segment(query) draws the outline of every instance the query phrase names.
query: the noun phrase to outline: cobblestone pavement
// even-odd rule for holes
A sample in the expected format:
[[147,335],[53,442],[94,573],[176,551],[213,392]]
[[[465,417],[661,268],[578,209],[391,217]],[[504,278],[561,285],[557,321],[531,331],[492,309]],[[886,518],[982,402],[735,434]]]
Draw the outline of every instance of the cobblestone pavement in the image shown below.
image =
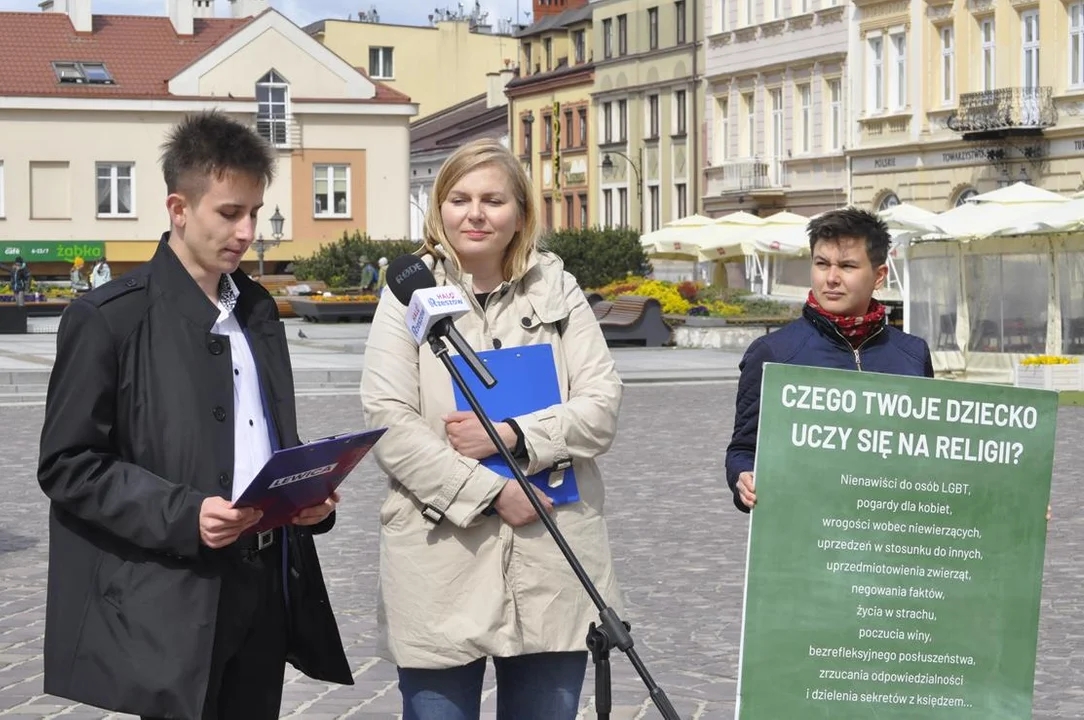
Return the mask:
[[[601,464],[608,484],[608,511],[618,571],[628,598],[627,614],[639,654],[683,718],[732,718],[737,667],[747,519],[734,510],[722,479],[722,457],[733,411],[733,383],[714,384],[637,386],[626,389],[619,438]],[[26,718],[120,718],[42,694],[42,638],[45,600],[47,504],[34,479],[42,407],[0,408],[5,473],[0,478],[0,716]],[[289,672],[283,703],[284,718],[396,718],[399,701],[393,666],[373,658],[377,544],[377,508],[384,489],[371,458],[348,481],[336,531],[319,541],[323,564],[357,684],[352,687],[328,686]],[[1053,504],[1055,517],[1049,533],[1034,718],[1084,718],[1084,603],[1079,589],[1084,567],[1084,521],[1081,517],[1082,494],[1076,489],[1084,474],[1084,410],[1066,408],[1061,413]],[[318,437],[359,427],[361,422],[357,399],[347,396],[298,399],[304,437]],[[657,717],[642,683],[622,653],[613,652],[614,720]],[[585,718],[592,718],[593,676],[590,672],[584,690]],[[490,672],[484,716],[492,719],[493,698]]]

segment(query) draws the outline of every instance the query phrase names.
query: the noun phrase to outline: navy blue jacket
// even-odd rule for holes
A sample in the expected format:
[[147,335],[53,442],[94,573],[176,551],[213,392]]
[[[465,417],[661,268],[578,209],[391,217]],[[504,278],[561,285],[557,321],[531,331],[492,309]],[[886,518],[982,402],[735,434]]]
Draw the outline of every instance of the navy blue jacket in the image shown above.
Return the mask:
[[934,377],[930,351],[925,341],[916,336],[901,332],[887,323],[855,351],[831,322],[806,306],[802,317],[774,332],[757,339],[749,346],[739,366],[741,372],[737,394],[734,432],[726,454],[726,472],[727,482],[734,495],[734,503],[742,512],[750,512],[739,498],[736,485],[740,472],[753,471],[757,438],[761,384],[763,363],[769,362],[837,369],[845,369],[914,376]]

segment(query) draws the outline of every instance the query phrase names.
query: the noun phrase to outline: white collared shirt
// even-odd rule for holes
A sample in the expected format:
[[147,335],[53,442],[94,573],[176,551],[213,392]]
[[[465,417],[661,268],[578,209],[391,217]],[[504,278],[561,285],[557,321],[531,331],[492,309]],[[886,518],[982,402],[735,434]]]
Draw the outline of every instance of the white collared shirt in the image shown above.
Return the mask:
[[218,318],[212,328],[213,333],[227,336],[230,344],[233,372],[234,398],[234,458],[232,499],[236,500],[271,456],[272,453],[267,422],[264,414],[257,367],[248,341],[234,313],[239,291],[229,275],[223,275],[219,287]]

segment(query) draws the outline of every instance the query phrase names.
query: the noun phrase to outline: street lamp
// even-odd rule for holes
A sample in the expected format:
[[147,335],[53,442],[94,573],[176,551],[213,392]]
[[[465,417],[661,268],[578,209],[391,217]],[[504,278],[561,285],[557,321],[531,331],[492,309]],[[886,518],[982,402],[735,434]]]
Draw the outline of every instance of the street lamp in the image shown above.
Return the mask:
[[261,279],[264,274],[264,255],[267,250],[276,247],[280,245],[283,233],[284,218],[281,214],[278,206],[276,206],[275,212],[270,218],[273,239],[269,241],[264,239],[261,233],[258,238],[253,244],[258,256],[259,266],[258,272]]
[[[625,159],[635,174],[637,179],[637,200],[640,218],[640,230],[643,230],[642,182],[641,170],[634,161],[625,154],[619,151],[609,151],[604,154],[601,166],[602,170],[607,174],[613,171],[614,164],[610,156],[611,153],[619,156]],[[641,152],[641,163],[642,161],[642,150]]]

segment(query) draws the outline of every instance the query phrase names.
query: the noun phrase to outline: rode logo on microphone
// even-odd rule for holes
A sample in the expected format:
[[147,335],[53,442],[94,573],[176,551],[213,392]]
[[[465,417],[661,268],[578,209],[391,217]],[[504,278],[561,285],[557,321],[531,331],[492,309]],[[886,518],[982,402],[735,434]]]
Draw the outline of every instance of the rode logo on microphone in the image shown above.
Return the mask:
[[401,284],[409,277],[425,267],[421,260],[406,267],[403,271],[396,275],[394,279],[396,283]]
[[334,471],[337,466],[337,462],[324,466],[299,473],[278,478],[274,480],[269,484],[268,489],[273,489],[323,475]]

